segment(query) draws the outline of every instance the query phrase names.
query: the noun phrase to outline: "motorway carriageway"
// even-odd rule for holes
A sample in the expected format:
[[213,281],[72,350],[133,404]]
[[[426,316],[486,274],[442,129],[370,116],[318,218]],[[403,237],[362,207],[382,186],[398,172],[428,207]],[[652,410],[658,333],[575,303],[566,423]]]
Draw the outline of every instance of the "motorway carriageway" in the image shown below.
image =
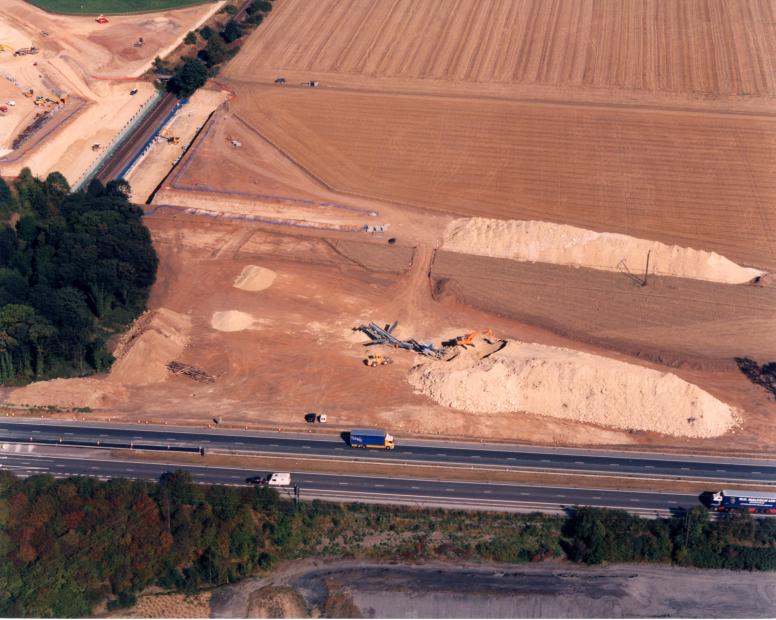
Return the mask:
[[[582,505],[618,508],[643,516],[664,516],[683,511],[700,503],[698,496],[690,494],[570,488],[493,483],[478,483],[331,474],[302,473],[292,473],[292,481],[299,486],[301,499],[321,499],[330,501],[398,504],[415,506],[524,512],[561,512],[566,508]],[[243,468],[152,463],[153,455],[147,455],[147,461],[121,461],[100,451],[65,448],[67,455],[52,455],[50,451],[58,448],[47,448],[48,453],[39,452],[40,448],[29,446],[34,451],[17,453],[0,452],[0,469],[12,472],[21,477],[46,473],[61,477],[72,475],[86,475],[105,479],[118,477],[156,481],[164,472],[179,469],[189,472],[196,483],[244,485],[247,477],[267,473]]]
[[776,461],[762,461],[738,459],[716,460],[709,458],[678,455],[655,455],[579,450],[467,444],[425,440],[408,440],[404,442],[398,437],[395,451],[351,449],[340,437],[333,435],[278,434],[159,426],[7,418],[0,421],[0,443],[59,443],[76,446],[124,447],[174,449],[193,451],[202,446],[207,450],[229,450],[266,455],[373,461],[444,466],[453,465],[481,468],[491,467],[618,476],[664,477],[711,481],[710,490],[716,490],[723,482],[748,483],[776,483]]

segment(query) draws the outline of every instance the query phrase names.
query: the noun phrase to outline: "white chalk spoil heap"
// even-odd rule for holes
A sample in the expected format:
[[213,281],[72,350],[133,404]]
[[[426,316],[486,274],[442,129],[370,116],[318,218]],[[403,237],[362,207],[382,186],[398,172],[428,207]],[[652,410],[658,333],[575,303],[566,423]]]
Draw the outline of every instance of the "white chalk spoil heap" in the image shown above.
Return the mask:
[[734,411],[729,406],[698,387],[672,374],[600,356],[549,346],[511,342],[507,348],[484,359],[474,359],[464,356],[452,361],[428,361],[410,370],[409,381],[419,392],[428,396],[441,405],[474,413],[496,413],[525,412],[622,429],[650,431],[681,437],[714,437],[729,432],[736,422]]
[[442,250],[529,262],[541,262],[610,271],[627,270],[639,276],[645,271],[647,253],[650,253],[649,274],[689,278],[731,284],[744,283],[764,274],[761,270],[743,267],[719,254],[613,233],[601,233],[577,227],[538,221],[498,220],[483,218],[464,218],[455,220],[447,226]]

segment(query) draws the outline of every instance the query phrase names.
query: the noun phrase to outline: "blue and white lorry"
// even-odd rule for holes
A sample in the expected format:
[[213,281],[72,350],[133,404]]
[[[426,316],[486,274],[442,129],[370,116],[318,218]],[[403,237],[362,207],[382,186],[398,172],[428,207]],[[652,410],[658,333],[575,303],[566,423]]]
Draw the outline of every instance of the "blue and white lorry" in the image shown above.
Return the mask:
[[382,430],[374,429],[353,429],[350,433],[349,442],[351,447],[358,448],[370,448],[392,450],[395,446],[393,436]]
[[753,513],[759,513],[776,514],[776,492],[768,492],[724,489],[720,491],[713,493],[709,507],[713,510],[724,512],[738,510]]

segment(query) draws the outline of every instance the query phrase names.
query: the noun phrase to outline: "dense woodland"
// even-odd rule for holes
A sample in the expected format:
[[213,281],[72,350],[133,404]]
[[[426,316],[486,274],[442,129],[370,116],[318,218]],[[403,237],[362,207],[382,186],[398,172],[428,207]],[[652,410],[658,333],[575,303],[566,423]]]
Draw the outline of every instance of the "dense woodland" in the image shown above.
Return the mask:
[[128,325],[145,307],[150,287],[155,279],[157,259],[149,233],[142,222],[142,211],[128,201],[129,186],[124,182],[111,182],[105,187],[95,181],[84,191],[71,193],[64,176],[53,172],[44,180],[33,177],[25,168],[11,186],[0,179],[0,384],[17,384],[54,377],[80,375],[107,370],[113,358],[104,346],[108,338]]
[[710,523],[707,510],[697,506],[686,515],[660,520],[641,519],[620,511],[582,508],[572,517],[420,510],[399,507],[293,502],[280,499],[274,490],[264,488],[194,485],[188,473],[167,473],[156,483],[118,479],[105,482],[83,476],[60,480],[47,475],[18,479],[6,471],[0,471],[0,616],[87,616],[107,600],[109,609],[132,604],[138,592],[151,584],[186,592],[233,582],[263,569],[271,569],[278,560],[308,557],[367,557],[388,560],[444,559],[525,562],[560,557],[591,564],[632,561],[671,562],[689,566],[759,570],[776,570],[776,519],[754,519],[744,513]]

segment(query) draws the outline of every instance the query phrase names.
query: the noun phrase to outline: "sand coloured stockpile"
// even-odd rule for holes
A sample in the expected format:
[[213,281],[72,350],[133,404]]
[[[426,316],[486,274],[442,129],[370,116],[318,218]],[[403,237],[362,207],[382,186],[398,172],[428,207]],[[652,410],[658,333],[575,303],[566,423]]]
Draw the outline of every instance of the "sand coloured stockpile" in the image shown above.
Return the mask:
[[145,313],[138,318],[130,329],[121,339],[114,352],[116,359],[111,369],[110,380],[121,384],[140,385],[163,382],[168,376],[167,364],[180,356],[189,341],[189,334],[191,330],[191,320],[188,316],[163,308]]
[[127,390],[122,386],[101,379],[80,378],[76,379],[56,379],[48,381],[36,382],[24,387],[12,391],[7,400],[9,403],[37,406],[80,407],[100,408],[112,405],[127,398]]
[[650,252],[649,273],[732,284],[748,282],[765,272],[743,267],[714,252],[702,251],[614,233],[601,233],[577,227],[538,221],[502,220],[483,218],[460,218],[448,224],[442,249],[454,252],[531,262],[541,262],[610,271],[624,271],[626,267],[633,275],[643,276],[648,252]]
[[251,328],[256,322],[255,318],[251,314],[234,310],[215,312],[211,318],[211,326],[218,331],[229,332],[242,331]]
[[728,432],[736,421],[730,407],[699,388],[671,374],[599,356],[551,346],[511,342],[505,349],[484,359],[474,356],[477,348],[451,361],[437,361],[421,364],[410,370],[409,381],[416,389],[444,406],[475,413],[495,413],[526,412],[622,429],[650,431],[681,437],[715,437]]
[[252,265],[245,266],[234,282],[234,287],[248,291],[260,291],[269,288],[273,283],[276,277],[276,272],[262,267]]

